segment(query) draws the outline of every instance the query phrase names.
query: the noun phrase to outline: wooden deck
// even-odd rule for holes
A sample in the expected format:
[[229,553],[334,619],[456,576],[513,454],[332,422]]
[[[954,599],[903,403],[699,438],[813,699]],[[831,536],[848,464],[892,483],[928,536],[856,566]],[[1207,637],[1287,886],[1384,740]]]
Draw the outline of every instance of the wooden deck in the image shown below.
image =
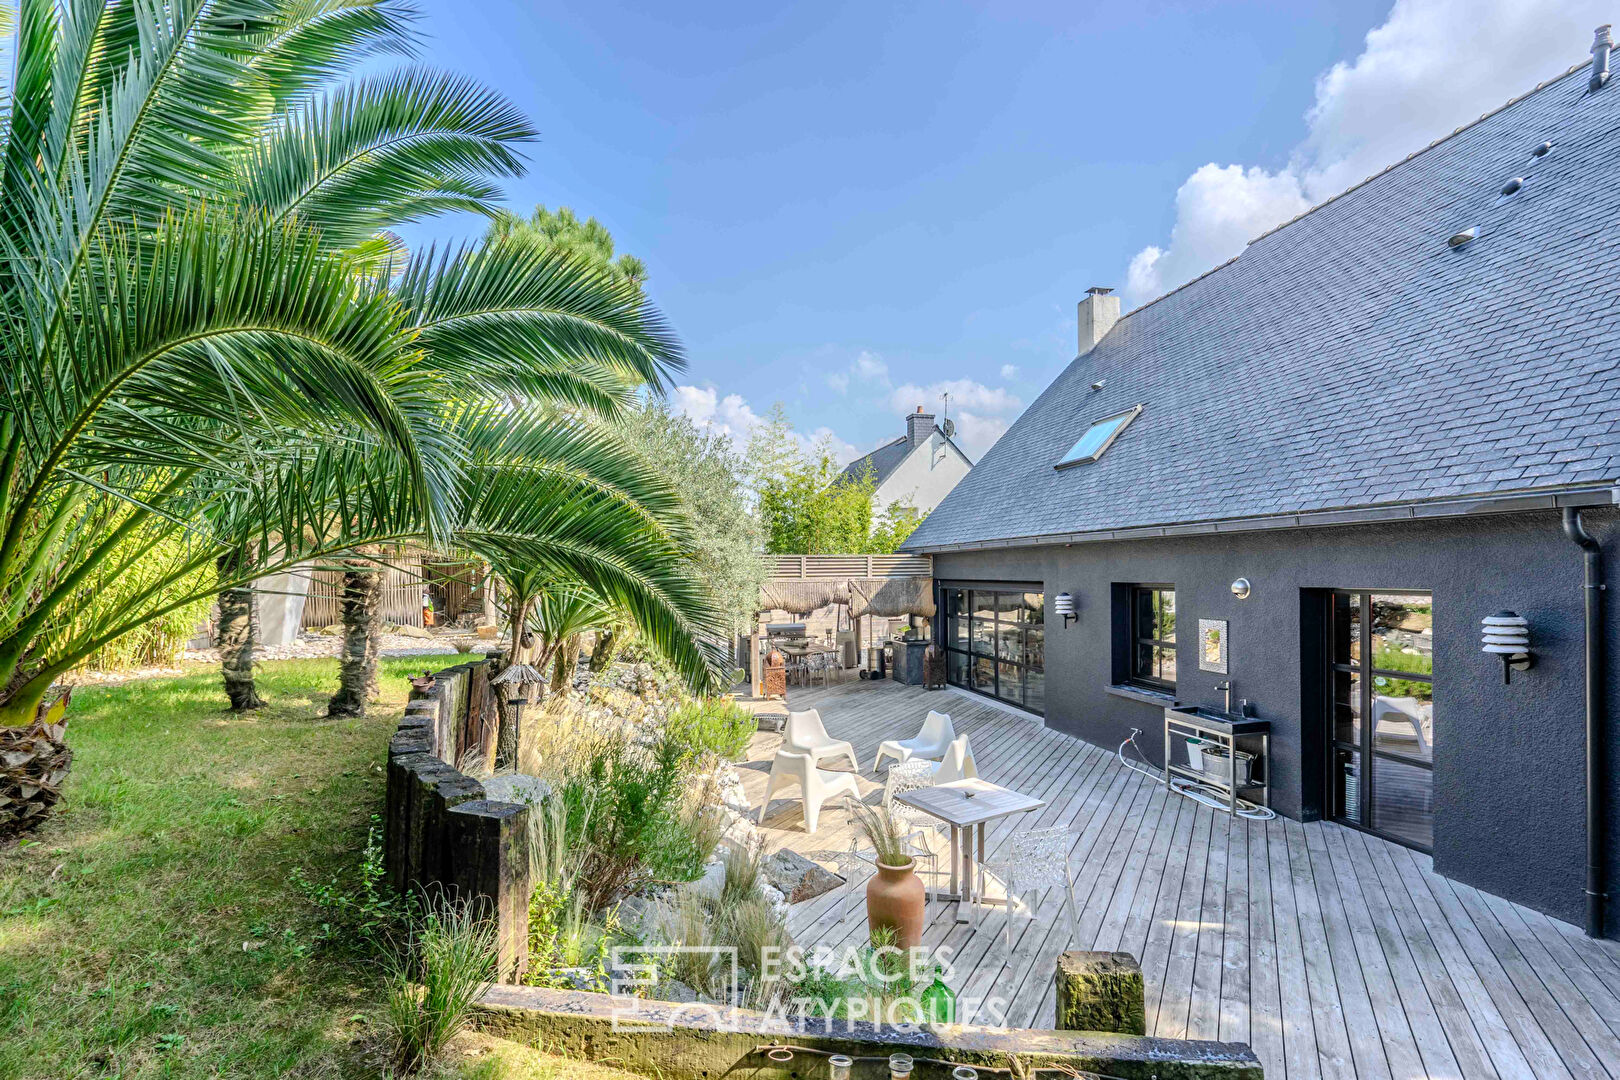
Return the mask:
[[[1055,890],[1017,918],[1010,953],[999,908],[973,927],[955,922],[955,905],[930,902],[924,944],[952,949],[959,1000],[977,1010],[967,1022],[994,1023],[990,998],[1004,999],[1009,1026],[1050,1027],[1055,959],[1066,948],[1122,950],[1139,957],[1146,976],[1149,1034],[1249,1043],[1274,1078],[1620,1077],[1620,943],[1587,940],[1577,928],[1434,874],[1429,857],[1331,823],[1249,822],[1202,807],[1119,765],[1113,754],[958,694],[850,681],[830,688],[791,689],[793,708],[817,707],[831,733],[854,743],[865,771],[881,739],[913,736],[928,708],[942,708],[971,739],[982,777],[1046,799],[1043,810],[996,825],[987,836],[992,855],[1014,829],[1063,823],[1071,830],[1080,927],[1071,944]],[[844,815],[829,808],[816,835],[804,833],[799,802],[779,797],[767,810],[763,828],[772,848],[785,845],[807,854],[848,848],[851,832]],[[790,927],[799,945],[858,945],[866,937],[862,907],[841,919],[842,889],[796,907]],[[761,733],[743,770],[746,791],[757,809],[779,735]],[[881,788],[865,773],[860,788],[870,795]]]

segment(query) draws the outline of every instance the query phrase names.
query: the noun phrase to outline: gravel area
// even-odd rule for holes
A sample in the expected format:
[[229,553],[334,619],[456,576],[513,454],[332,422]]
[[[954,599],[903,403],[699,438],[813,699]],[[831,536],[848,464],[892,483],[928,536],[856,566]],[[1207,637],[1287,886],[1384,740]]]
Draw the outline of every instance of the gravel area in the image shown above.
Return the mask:
[[[380,655],[385,657],[438,656],[456,653],[456,641],[473,643],[467,659],[474,659],[493,649],[504,648],[510,643],[503,639],[484,639],[462,632],[418,632],[382,634]],[[75,672],[70,679],[73,683],[88,685],[115,685],[134,680],[176,676],[195,672],[199,666],[218,666],[220,656],[215,648],[182,651],[179,666],[144,668],[113,672]],[[255,661],[337,657],[341,648],[341,636],[305,632],[289,645],[272,647],[258,646],[253,653]]]

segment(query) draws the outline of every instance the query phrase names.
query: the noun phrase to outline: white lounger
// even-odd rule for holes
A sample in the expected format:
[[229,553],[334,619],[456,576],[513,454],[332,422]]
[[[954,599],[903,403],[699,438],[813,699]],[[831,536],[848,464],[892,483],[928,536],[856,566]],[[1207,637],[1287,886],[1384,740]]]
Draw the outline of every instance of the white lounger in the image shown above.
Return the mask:
[[888,740],[880,744],[874,766],[874,772],[879,770],[885,757],[892,757],[901,762],[916,758],[937,760],[943,757],[956,737],[951,719],[948,715],[930,710],[917,737],[904,740]]
[[806,832],[816,833],[821,808],[828,800],[847,795],[859,800],[860,794],[854,773],[823,770],[816,767],[809,755],[779,750],[775,757],[759,815],[762,824],[772,798],[777,792],[797,785],[800,789]]
[[818,712],[814,709],[801,712],[789,712],[784,728],[784,737],[781,749],[788,752],[808,755],[819,767],[821,761],[831,758],[847,757],[853,769],[858,772],[859,766],[852,743],[834,739],[827,733]]

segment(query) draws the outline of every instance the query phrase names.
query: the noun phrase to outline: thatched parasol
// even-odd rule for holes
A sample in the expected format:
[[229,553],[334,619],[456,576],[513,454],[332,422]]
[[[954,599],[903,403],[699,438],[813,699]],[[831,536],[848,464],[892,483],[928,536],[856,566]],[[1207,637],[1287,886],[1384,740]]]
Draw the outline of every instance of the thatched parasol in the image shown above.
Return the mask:
[[780,610],[799,615],[807,615],[833,603],[849,603],[848,581],[832,579],[814,580],[771,580],[761,586],[761,610]]
[[936,612],[932,577],[917,576],[901,578],[852,578],[847,583],[851,618],[857,618],[867,615],[890,618],[914,615],[932,619]]

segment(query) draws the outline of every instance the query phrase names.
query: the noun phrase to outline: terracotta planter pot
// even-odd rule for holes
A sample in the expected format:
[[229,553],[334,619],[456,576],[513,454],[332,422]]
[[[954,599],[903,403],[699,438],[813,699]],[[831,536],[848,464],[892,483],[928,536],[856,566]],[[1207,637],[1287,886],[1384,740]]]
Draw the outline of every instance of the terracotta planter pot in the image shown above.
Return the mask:
[[919,946],[923,927],[926,887],[915,872],[915,864],[891,866],[879,862],[876,875],[869,881],[866,890],[869,932],[885,926],[894,928],[897,938],[895,945],[903,950]]

